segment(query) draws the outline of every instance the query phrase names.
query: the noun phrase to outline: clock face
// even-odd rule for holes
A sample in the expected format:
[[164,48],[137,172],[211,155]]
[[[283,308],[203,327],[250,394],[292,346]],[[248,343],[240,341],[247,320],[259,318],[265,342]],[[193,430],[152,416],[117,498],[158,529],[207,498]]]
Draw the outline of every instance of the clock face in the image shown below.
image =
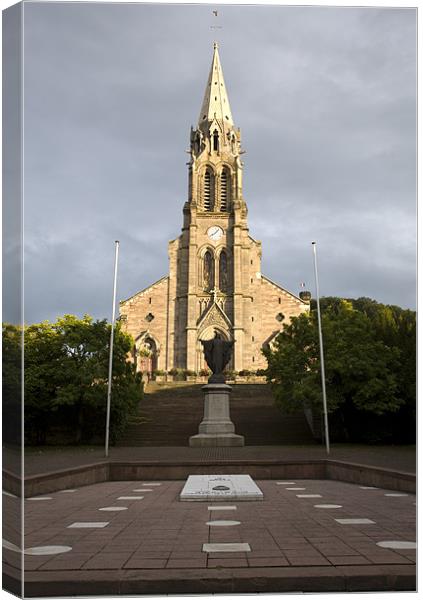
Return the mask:
[[213,226],[208,229],[207,233],[209,238],[213,241],[218,241],[223,235],[223,231],[221,227],[217,226]]

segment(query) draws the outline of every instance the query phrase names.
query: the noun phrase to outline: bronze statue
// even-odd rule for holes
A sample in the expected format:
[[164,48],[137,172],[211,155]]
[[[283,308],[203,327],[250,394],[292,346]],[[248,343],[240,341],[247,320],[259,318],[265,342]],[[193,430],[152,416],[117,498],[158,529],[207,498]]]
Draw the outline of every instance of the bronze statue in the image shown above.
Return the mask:
[[205,357],[207,364],[211,370],[212,374],[207,382],[211,383],[225,383],[225,378],[223,374],[223,370],[229,362],[231,357],[234,341],[226,341],[221,339],[220,335],[216,331],[214,339],[205,341],[201,340],[203,347]]

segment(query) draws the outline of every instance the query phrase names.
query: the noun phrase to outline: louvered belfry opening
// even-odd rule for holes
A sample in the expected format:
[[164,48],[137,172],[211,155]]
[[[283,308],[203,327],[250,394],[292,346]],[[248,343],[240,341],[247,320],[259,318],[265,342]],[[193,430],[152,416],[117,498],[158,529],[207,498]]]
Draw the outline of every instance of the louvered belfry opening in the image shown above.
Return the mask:
[[212,210],[211,195],[211,174],[209,170],[207,169],[205,174],[204,183],[204,208],[207,212]]
[[220,207],[221,211],[227,211],[228,205],[228,178],[226,170],[223,170],[222,174],[221,175],[221,182]]

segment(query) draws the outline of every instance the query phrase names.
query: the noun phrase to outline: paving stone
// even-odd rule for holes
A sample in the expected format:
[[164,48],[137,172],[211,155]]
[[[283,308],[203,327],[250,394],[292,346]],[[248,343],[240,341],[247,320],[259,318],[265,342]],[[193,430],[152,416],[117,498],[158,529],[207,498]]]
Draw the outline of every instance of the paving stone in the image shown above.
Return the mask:
[[207,566],[207,556],[199,556],[201,557],[179,558],[170,558],[167,563],[166,568],[183,568],[181,569],[203,568]]
[[322,496],[318,494],[297,494],[296,497],[299,498],[321,498]]
[[373,524],[376,522],[372,520],[365,518],[337,518],[339,519],[335,519],[335,521],[341,524],[346,525],[352,525],[369,524]]
[[359,555],[355,556],[342,556],[336,555],[338,556],[326,556],[327,560],[328,560],[334,565],[346,565],[373,564],[369,560],[364,557]]
[[252,555],[248,557],[248,563],[250,567],[279,567],[290,566],[288,560],[282,557],[257,557]]
[[139,558],[132,557],[127,561],[123,567],[125,569],[161,569],[165,568],[168,559],[156,559],[139,557]]
[[209,558],[207,564],[207,568],[229,568],[248,567],[248,562],[246,558],[236,558],[232,557],[230,558]]
[[102,569],[118,569],[122,568],[124,564],[128,561],[132,554],[131,552],[126,552],[124,553],[100,553],[93,557],[84,564],[82,568],[95,570]]
[[108,523],[110,522],[75,522],[70,525],[67,526],[68,529],[80,529],[103,528],[110,524]]
[[[66,556],[59,556],[52,559],[40,566],[38,570],[49,571],[74,570],[82,568],[85,563],[92,558],[93,554],[91,553],[73,553]],[[25,564],[26,568],[28,566]]]

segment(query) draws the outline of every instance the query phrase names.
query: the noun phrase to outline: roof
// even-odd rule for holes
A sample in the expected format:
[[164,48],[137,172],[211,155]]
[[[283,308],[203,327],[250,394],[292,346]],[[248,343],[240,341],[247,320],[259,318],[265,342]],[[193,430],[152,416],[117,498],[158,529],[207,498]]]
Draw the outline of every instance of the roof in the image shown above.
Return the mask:
[[141,290],[137,292],[128,298],[124,300],[120,300],[119,304],[121,305],[126,303],[133,299],[137,296],[146,292],[155,286],[159,284],[168,279],[169,275],[166,275],[161,278],[152,284]]
[[261,275],[262,279],[263,279],[272,285],[276,287],[285,293],[291,296],[297,300],[301,303],[308,306],[309,304],[310,303],[304,301],[298,296],[289,291],[262,274]]

